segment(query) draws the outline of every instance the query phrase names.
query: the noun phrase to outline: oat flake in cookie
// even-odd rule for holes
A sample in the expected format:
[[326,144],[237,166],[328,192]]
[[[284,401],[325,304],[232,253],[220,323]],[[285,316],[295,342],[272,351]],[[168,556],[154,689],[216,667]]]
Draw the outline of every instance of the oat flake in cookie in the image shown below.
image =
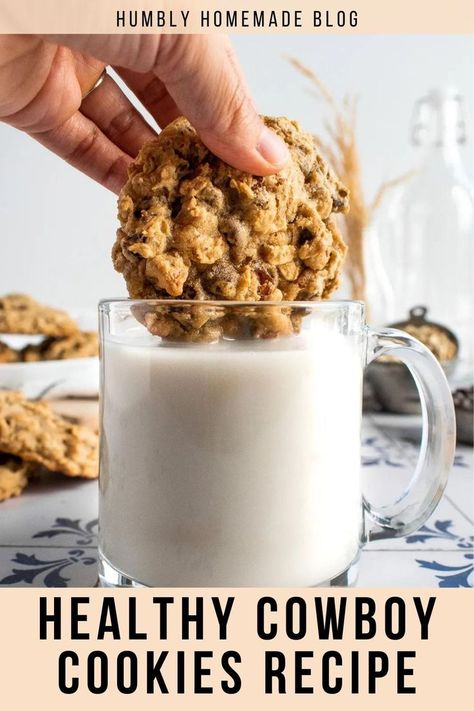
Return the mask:
[[[180,118],[165,128],[157,138],[145,144],[129,170],[129,178],[119,197],[120,226],[113,252],[114,267],[125,276],[130,296],[135,299],[166,298],[199,300],[278,301],[326,299],[338,286],[341,267],[346,250],[334,219],[334,213],[348,211],[348,193],[320,155],[311,135],[302,132],[298,124],[286,118],[265,118],[265,123],[284,139],[290,150],[290,161],[280,173],[265,177],[252,176],[231,167],[209,152],[186,119]],[[204,337],[208,324],[191,318],[185,323],[148,312],[145,320],[149,329],[164,337],[194,339],[197,331]],[[282,329],[292,330],[289,321],[262,329],[261,336],[275,335]]]

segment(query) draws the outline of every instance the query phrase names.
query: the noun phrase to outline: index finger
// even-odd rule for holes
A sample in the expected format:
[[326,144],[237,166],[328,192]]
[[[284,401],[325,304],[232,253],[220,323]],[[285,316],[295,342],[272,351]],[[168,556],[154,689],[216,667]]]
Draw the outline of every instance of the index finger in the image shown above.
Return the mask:
[[284,142],[272,131],[264,125],[256,110],[248,88],[228,39],[221,35],[101,35],[54,35],[55,40],[89,53],[107,63],[138,72],[153,72],[160,78],[179,110],[188,118],[210,150],[225,161],[237,168],[258,175],[266,175],[279,171],[288,160],[289,152]]
[[225,36],[190,35],[174,36],[163,36],[154,70],[158,74],[182,113],[187,117],[210,150],[225,161],[240,169],[254,174],[265,175],[279,171],[288,160],[289,152],[284,142],[275,133],[265,126],[257,112],[248,88],[230,43]]

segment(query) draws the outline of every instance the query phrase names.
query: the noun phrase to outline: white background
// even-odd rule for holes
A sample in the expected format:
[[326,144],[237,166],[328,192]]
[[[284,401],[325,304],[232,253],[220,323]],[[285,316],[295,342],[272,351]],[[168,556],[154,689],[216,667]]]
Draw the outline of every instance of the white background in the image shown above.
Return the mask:
[[[260,111],[272,115],[287,115],[300,121],[306,129],[321,133],[327,108],[311,94],[309,84],[284,60],[284,55],[295,56],[315,70],[338,99],[349,93],[360,96],[358,134],[366,192],[370,196],[384,179],[410,168],[409,123],[414,102],[431,88],[449,83],[457,86],[465,100],[468,122],[471,128],[474,97],[473,68],[473,39],[466,36],[352,36],[277,36],[235,37],[234,42]],[[93,307],[100,298],[125,295],[122,278],[114,272],[110,257],[116,226],[116,198],[19,132],[0,123],[0,294],[10,291],[26,291],[53,305]],[[472,131],[469,127],[469,139],[472,145]]]

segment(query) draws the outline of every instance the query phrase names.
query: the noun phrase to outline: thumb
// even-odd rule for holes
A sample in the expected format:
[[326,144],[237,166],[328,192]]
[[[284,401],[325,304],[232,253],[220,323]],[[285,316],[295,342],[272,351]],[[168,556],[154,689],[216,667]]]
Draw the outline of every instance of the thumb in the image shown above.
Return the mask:
[[244,171],[259,175],[266,175],[277,172],[285,165],[289,157],[289,151],[282,139],[264,125],[255,108],[247,86],[229,41],[226,36],[186,35],[162,35],[154,69],[181,112],[187,117],[198,133],[201,139],[212,152],[231,165]]

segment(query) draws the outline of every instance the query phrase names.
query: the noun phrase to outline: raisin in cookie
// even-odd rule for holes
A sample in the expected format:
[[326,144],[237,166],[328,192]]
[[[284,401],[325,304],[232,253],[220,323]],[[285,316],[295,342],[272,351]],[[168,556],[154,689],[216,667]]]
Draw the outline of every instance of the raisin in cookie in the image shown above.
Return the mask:
[[46,336],[58,337],[75,333],[78,329],[73,320],[63,311],[39,304],[29,296],[24,294],[11,294],[0,298],[0,333],[25,334],[42,334]]
[[98,435],[88,426],[73,424],[63,417],[53,412],[45,401],[29,401],[18,391],[0,391],[0,451],[20,458],[24,461],[39,464],[51,471],[56,471],[71,476],[94,478],[98,476]]
[[[341,267],[346,250],[334,218],[335,213],[348,211],[348,191],[338,180],[320,154],[311,135],[304,133],[297,123],[285,118],[264,117],[265,124],[285,140],[290,152],[290,161],[280,173],[264,177],[253,176],[231,167],[210,153],[186,119],[179,118],[163,130],[157,138],[145,144],[129,170],[129,178],[119,197],[119,219],[121,225],[113,251],[114,267],[124,275],[130,296],[136,299],[166,298],[200,300],[277,301],[325,299],[338,287]],[[192,338],[197,330],[194,325],[170,324],[168,318],[155,319],[155,332],[162,336],[168,330],[173,338]],[[153,315],[150,310],[147,326],[152,330]],[[205,323],[198,327],[203,334]]]
[[78,332],[78,333],[60,338],[49,338],[39,344],[26,346],[21,353],[22,361],[29,362],[81,358],[98,356],[99,351],[98,338],[96,332]]

